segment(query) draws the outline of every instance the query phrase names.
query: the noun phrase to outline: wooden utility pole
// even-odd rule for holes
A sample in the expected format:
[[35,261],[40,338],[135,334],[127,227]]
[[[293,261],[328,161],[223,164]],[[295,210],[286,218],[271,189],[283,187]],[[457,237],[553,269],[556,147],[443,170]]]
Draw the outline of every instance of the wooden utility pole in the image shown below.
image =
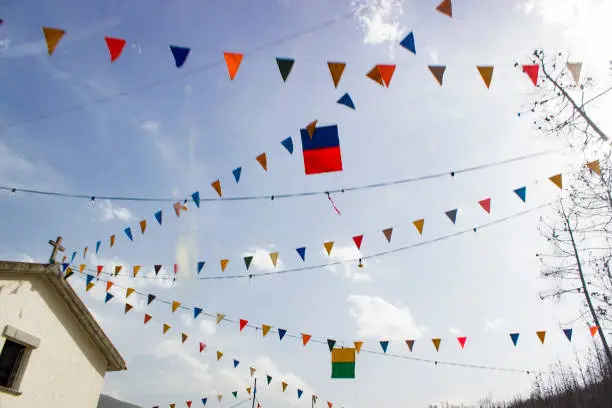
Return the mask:
[[50,264],[54,264],[56,263],[55,259],[57,255],[58,251],[62,252],[66,249],[61,245],[62,240],[62,236],[58,236],[55,241],[51,240],[48,242],[53,248],[49,261]]

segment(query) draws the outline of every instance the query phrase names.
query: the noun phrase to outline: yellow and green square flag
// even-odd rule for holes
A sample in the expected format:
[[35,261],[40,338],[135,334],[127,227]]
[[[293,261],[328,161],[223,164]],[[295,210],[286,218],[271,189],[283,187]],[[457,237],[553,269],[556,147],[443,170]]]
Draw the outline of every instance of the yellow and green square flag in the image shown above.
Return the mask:
[[334,348],[331,353],[332,367],[331,379],[355,379],[355,357],[356,353],[354,348]]

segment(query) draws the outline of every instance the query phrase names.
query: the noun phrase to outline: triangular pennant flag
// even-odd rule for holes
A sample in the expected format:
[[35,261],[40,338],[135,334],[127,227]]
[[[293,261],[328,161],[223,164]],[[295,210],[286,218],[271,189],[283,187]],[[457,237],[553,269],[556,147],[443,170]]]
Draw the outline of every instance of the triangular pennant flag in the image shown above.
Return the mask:
[[105,37],[105,39],[110,55],[111,59],[111,63],[118,59],[121,54],[126,43],[126,40],[117,38]]
[[416,228],[420,235],[422,235],[424,224],[424,219],[421,219],[414,221],[413,224]]
[[332,351],[336,343],[336,340],[331,339],[327,339],[327,342],[330,352]]
[[[222,259],[221,261],[220,259],[220,264],[222,272],[224,272],[229,262],[229,259]],[[246,264],[246,259],[245,262]]]
[[68,267],[66,270],[64,278],[66,279],[71,276],[74,272],[73,272],[72,268]]
[[96,254],[98,254],[100,248],[101,242],[102,241],[97,241],[96,246]]
[[413,347],[415,342],[415,340],[405,340],[406,343],[408,347],[411,352],[413,351]]
[[211,185],[220,197],[222,197],[222,192],[221,185],[219,180],[217,180],[213,182],[212,181]]
[[286,81],[293,67],[295,61],[294,59],[282,58],[276,58],[277,64],[282,78],[284,82]]
[[303,391],[301,389],[297,389],[298,400],[299,399],[300,399],[303,393]]
[[199,342],[199,349],[200,353],[203,352],[206,347],[206,344],[202,342]]
[[303,345],[306,346],[306,345],[311,338],[312,336],[308,334],[303,333],[301,334]]
[[117,265],[116,267],[115,265],[115,276],[117,276],[120,272],[122,268],[122,266],[121,265]]
[[47,44],[48,54],[50,57],[53,53],[59,42],[65,34],[65,30],[47,27],[41,27]]
[[216,324],[220,324],[220,322],[224,320],[225,316],[225,314],[217,313],[216,320]]
[[253,377],[254,373],[256,372],[256,368],[252,367],[249,367],[251,377]]
[[389,243],[390,243],[392,235],[393,229],[392,227],[384,229],[382,231],[385,236],[385,237]]
[[107,281],[106,288],[107,293],[112,287],[114,284],[113,282],[109,281]]
[[582,65],[583,64],[579,62],[577,63],[573,63],[567,62],[567,67],[571,74],[574,80],[576,85],[578,85],[580,81],[580,77]]
[[192,401],[186,401],[186,403],[188,407],[189,408],[191,408]]
[[267,376],[267,384],[269,385],[272,379],[272,377],[268,375]]
[[385,86],[382,77],[380,70],[378,65],[375,65],[366,75],[366,76],[379,84],[384,87]]
[[538,337],[542,344],[544,344],[545,339],[546,331],[537,331],[536,333]]
[[514,190],[515,194],[524,202],[526,201],[526,187],[524,186]]
[[572,339],[572,335],[573,331],[570,327],[570,329],[563,329],[563,331],[566,336],[569,342],[570,340],[570,343]]
[[452,4],[451,0],[443,0],[436,8],[436,10],[452,18]]
[[401,47],[402,46],[414,54],[416,54],[416,51],[414,34],[411,30],[410,34],[409,32],[400,43]]
[[555,185],[561,189],[562,189],[562,174],[559,174],[549,177],[549,180],[555,184]]
[[387,340],[383,341],[380,341],[380,344],[383,351],[385,353],[387,352],[388,344],[389,346],[389,341],[385,341]]
[[127,303],[125,305],[125,310],[124,312],[126,315],[128,311],[129,312],[133,307],[133,306]]
[[436,349],[436,351],[439,351],[440,343],[441,343],[441,339],[439,338],[433,338],[432,341],[433,344]]
[[253,256],[245,256],[244,259],[245,264],[246,268],[246,270],[248,270],[253,259]]
[[171,403],[170,405],[169,403],[170,408],[176,408],[176,404],[175,403]]
[[288,384],[285,382],[283,382],[281,383],[282,387],[282,391],[285,392]]
[[84,250],[83,254],[83,258],[85,259],[88,251],[88,247],[85,247]]
[[132,294],[136,291],[135,290],[134,288],[127,288],[126,291],[126,299]]
[[337,88],[340,80],[341,80],[342,75],[346,66],[346,63],[338,62],[329,62],[328,60],[328,67],[334,84],[335,88]]
[[240,331],[242,331],[247,324],[248,324],[248,320],[242,319],[240,319],[239,322]]
[[72,254],[71,260],[70,263],[73,263],[77,253],[75,250]]
[[363,237],[363,235],[353,236],[353,240],[358,250],[359,249],[360,249],[362,243]]
[[306,247],[300,247],[302,248],[297,248],[296,250],[299,255],[304,262],[305,260],[305,255]]
[[310,122],[306,127],[307,132],[310,138],[311,139],[312,139],[316,130],[317,120],[313,120],[315,121]]
[[363,346],[363,341],[354,341],[353,344],[355,346],[355,350],[357,353],[358,355],[361,350],[361,346]]
[[287,138],[281,141],[281,143],[287,150],[290,154],[292,154],[294,149],[293,146],[293,142],[291,137],[287,137]]
[[250,394],[251,396],[251,391],[252,391],[251,387],[247,387],[246,390],[249,396]]
[[196,318],[202,313],[203,309],[199,307],[194,307],[193,312],[194,310],[194,319],[198,319]]
[[328,408],[332,408],[333,404],[332,402],[328,401],[327,402]]
[[269,254],[269,255],[274,266],[275,267],[276,267],[279,255],[279,252],[273,252]]
[[115,236],[114,234],[110,236],[110,247],[113,247],[115,242]]
[[287,331],[286,329],[278,329],[279,339],[280,340],[282,340],[285,335]]
[[199,261],[197,264],[197,273],[199,274],[204,266],[206,262],[204,261]]
[[481,200],[478,202],[485,211],[490,214],[490,210],[491,200],[490,198],[486,198],[486,199]]
[[223,394],[218,394],[217,397],[218,401],[220,402],[223,396],[221,395]]
[[141,268],[141,266],[139,265],[134,265],[133,268],[133,276],[136,277],[139,272]]
[[175,213],[177,217],[180,217],[180,214],[182,207],[180,202],[175,202],[173,206]]
[[266,153],[262,153],[255,158],[265,171],[267,171],[267,158]]
[[162,267],[162,265],[154,265],[155,276],[156,275],[157,277]]
[[146,219],[142,219],[144,220],[141,220],[139,224],[140,224],[141,232],[143,235],[145,232],[147,224]]
[[147,304],[150,305],[153,301],[154,299],[155,301],[156,296],[152,294],[148,294]]
[[593,172],[599,175],[601,175],[601,172],[599,160],[597,160],[590,162],[586,163],[587,168]]
[[453,210],[446,211],[445,213],[450,220],[451,220],[454,225],[456,221],[457,211],[457,209],[453,209]]
[[124,231],[126,235],[130,240],[131,241],[133,241],[133,235],[132,237],[131,227],[128,227],[124,229]]
[[325,242],[324,245],[326,251],[328,255],[328,257],[331,253],[334,243],[335,242],[331,241],[329,242]]
[[160,226],[161,224],[162,226],[162,210],[158,211],[154,214],[155,218]]
[[144,324],[146,324],[151,320],[152,316],[148,314],[145,313],[144,316]]
[[[81,264],[79,267],[79,272],[82,274],[86,266],[85,264]],[[90,275],[87,276],[89,277]],[[93,275],[92,278],[93,280]],[[90,278],[86,278],[88,279]]]
[[201,399],[203,406],[206,406],[207,400],[207,398],[203,398]]
[[378,68],[383,82],[386,87],[388,88],[390,84],[393,75],[396,67],[397,66],[392,64],[390,65],[378,65]]
[[228,70],[229,76],[232,81],[237,73],[243,59],[243,54],[238,53],[234,53],[224,52],[224,56]]
[[346,106],[354,110],[355,110],[355,106],[352,99],[348,93],[346,93],[336,102],[339,104],[345,105]]
[[239,366],[239,361],[235,359],[233,361],[234,368],[237,368],[238,364]]
[[271,328],[271,326],[263,324],[262,325],[262,329],[263,337],[265,337],[267,335]]
[[197,191],[193,193],[192,192],[191,197],[197,208],[201,207],[200,206],[200,195],[198,191]]
[[467,339],[467,337],[463,336],[461,337],[457,337],[457,339],[462,349],[464,349],[465,343]]
[[591,336],[594,337],[597,332],[598,332],[599,328],[599,326],[595,325],[596,326],[592,326],[589,328]]
[[520,334],[518,333],[511,333],[510,336],[513,343],[516,348],[517,344],[519,337]]
[[222,358],[223,354],[223,352],[219,351],[216,352],[217,357],[217,361],[218,361]]
[[105,301],[103,302],[107,303],[115,296],[112,293],[108,292],[107,292],[105,296]]
[[235,179],[236,183],[238,183],[240,179],[241,173],[241,167],[236,167],[232,172],[233,175]]
[[70,264],[68,263],[63,263],[62,266],[62,272],[65,272],[66,270]]
[[186,343],[184,342],[188,339],[188,335],[184,333],[181,334],[182,338],[182,343]]
[[491,84],[494,67],[492,66],[477,66],[477,68],[487,88],[490,88],[490,84]]
[[190,49],[191,48],[172,45],[169,46],[169,47],[171,51],[174,58],[176,67],[179,68],[183,66],[190,51]]
[[539,68],[539,64],[534,64],[532,65],[523,65],[522,67],[522,71],[528,75],[535,87],[537,85]]
[[171,308],[173,313],[181,306],[181,302],[176,301],[172,301]]
[[441,87],[443,83],[443,77],[445,72],[446,66],[434,65],[427,66],[433,75]]

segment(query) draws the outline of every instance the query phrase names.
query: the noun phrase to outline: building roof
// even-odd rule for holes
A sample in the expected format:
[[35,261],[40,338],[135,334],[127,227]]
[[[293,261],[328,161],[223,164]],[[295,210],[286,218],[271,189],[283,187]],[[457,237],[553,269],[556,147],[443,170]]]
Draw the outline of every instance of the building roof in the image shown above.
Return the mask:
[[50,286],[54,288],[65,303],[76,319],[90,337],[105,358],[108,364],[107,371],[119,371],[127,369],[125,361],[110,340],[96,321],[86,306],[63,276],[61,273],[59,265],[27,263],[20,262],[0,261],[0,276],[18,278],[30,275],[46,279]]

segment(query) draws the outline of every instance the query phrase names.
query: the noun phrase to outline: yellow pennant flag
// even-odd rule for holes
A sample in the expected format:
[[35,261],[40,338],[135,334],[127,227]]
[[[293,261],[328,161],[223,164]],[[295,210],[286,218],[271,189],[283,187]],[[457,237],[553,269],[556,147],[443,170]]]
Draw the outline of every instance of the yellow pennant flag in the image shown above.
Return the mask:
[[222,191],[221,187],[220,180],[217,180],[213,182],[212,181],[211,185],[220,197],[222,196]]
[[82,273],[83,273],[84,270],[86,266],[85,264],[81,264],[79,267],[79,272]]
[[181,305],[181,302],[176,301],[172,301],[172,310],[173,314]]
[[359,353],[361,348],[363,344],[363,341],[355,341],[354,344],[356,352]]
[[595,174],[601,175],[601,172],[599,160],[594,160],[596,161],[588,162],[586,165],[591,171],[597,173]]
[[92,288],[94,287],[94,283],[92,282],[91,282],[87,284],[86,288],[86,292],[87,292]]
[[144,234],[146,229],[147,224],[146,219],[144,219],[140,221],[140,223],[141,233]]
[[168,324],[164,323],[163,326],[163,334],[167,334],[166,333],[170,328],[170,326]]
[[224,272],[229,262],[229,259],[223,259],[219,261],[221,262],[220,263],[222,272]]
[[324,246],[328,255],[329,256],[332,250],[334,243],[333,241],[329,241],[331,242],[326,242],[325,241]]
[[317,120],[312,121],[314,122],[309,123],[306,127],[307,132],[310,138],[312,139],[316,130]]
[[135,290],[134,288],[127,288],[126,291],[126,299],[132,294],[136,291]]
[[134,265],[133,270],[133,276],[136,277],[141,268],[141,266],[139,265]]
[[256,157],[256,159],[265,171],[267,171],[267,157],[265,152]]
[[420,219],[413,222],[414,225],[418,231],[420,235],[422,235],[424,224],[424,219]]
[[65,30],[47,27],[42,27],[43,33],[47,44],[48,50],[48,54],[50,57],[53,53],[59,42],[65,34]]
[[256,372],[256,368],[252,367],[250,367],[250,374],[252,378],[254,374]]
[[216,352],[217,356],[217,361],[218,361],[222,358],[223,354],[221,351],[218,351]]
[[225,317],[225,315],[220,313],[217,313],[216,322],[218,325]]
[[346,63],[340,62],[328,62],[328,66],[334,85],[336,89],[342,76],[344,70],[346,66]]
[[546,331],[537,331],[536,333],[538,337],[542,344],[544,344],[546,333]]
[[285,392],[288,384],[286,382],[282,382],[282,391]]
[[559,174],[549,177],[549,180],[559,187],[561,190],[562,188],[562,174]]
[[263,337],[265,337],[267,335],[271,328],[271,326],[267,325],[262,325],[262,329]]
[[441,343],[441,339],[439,338],[433,338],[432,341],[433,344],[436,349],[436,351],[439,351],[440,343]]
[[477,68],[487,88],[490,88],[494,67],[492,66],[477,66]]
[[250,394],[251,396],[251,391],[252,391],[251,387],[247,387],[246,390],[249,396]]
[[113,247],[115,242],[115,236],[114,234],[110,236],[110,247]]
[[122,266],[121,265],[117,265],[116,267],[115,265],[115,276],[117,276],[120,272],[122,268]]
[[269,254],[272,262],[274,266],[275,267],[276,267],[279,255],[279,252],[273,252]]

